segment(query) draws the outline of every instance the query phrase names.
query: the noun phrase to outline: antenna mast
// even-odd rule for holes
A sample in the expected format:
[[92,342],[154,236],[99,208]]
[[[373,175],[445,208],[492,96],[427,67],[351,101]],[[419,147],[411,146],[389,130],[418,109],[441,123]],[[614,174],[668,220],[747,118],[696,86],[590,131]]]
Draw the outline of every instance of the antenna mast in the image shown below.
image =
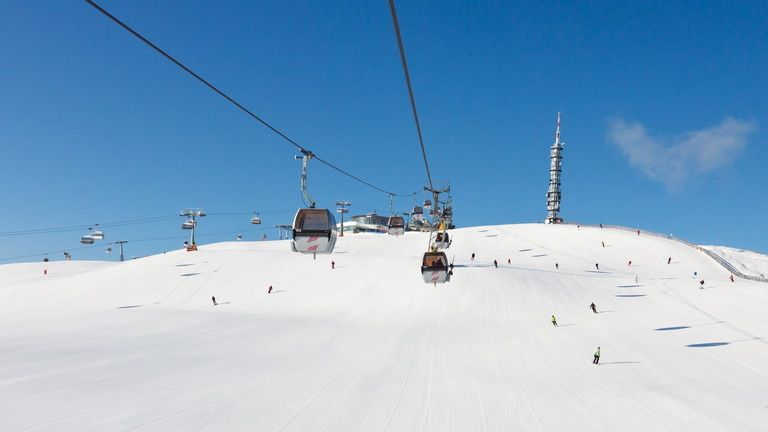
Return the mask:
[[544,223],[551,224],[562,223],[563,219],[559,216],[561,197],[561,173],[563,143],[560,138],[560,121],[561,113],[557,112],[557,117],[555,141],[550,150],[550,177],[547,195],[547,217]]

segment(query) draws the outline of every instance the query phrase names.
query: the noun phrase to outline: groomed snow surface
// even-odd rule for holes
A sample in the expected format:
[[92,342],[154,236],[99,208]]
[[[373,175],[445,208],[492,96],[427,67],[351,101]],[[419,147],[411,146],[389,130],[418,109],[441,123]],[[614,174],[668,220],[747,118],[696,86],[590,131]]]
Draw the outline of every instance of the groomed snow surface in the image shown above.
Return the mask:
[[[316,257],[292,253],[287,241],[204,244],[198,252],[177,251],[121,263],[64,262],[0,265],[0,426],[1,430],[96,431],[124,430],[195,431],[768,431],[768,284],[738,279],[732,283],[727,272],[704,253],[670,240],[610,229],[533,224],[465,228],[451,231],[455,274],[448,285],[424,285],[418,268],[429,237],[419,232],[397,238],[380,235],[353,235],[340,238],[334,255]],[[596,346],[603,348],[600,366],[591,364]],[[588,309],[591,301],[597,303],[598,315]],[[555,313],[560,327],[549,323]]]

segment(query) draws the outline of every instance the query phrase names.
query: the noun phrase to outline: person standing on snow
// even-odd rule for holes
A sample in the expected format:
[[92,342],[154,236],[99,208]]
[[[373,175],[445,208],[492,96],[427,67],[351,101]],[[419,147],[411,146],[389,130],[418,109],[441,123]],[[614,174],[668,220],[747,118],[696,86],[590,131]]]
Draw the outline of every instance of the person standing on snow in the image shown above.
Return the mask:
[[694,271],[692,277],[693,278],[695,279],[697,277],[697,273],[698,272]]
[[599,269],[599,263],[595,263],[595,266],[598,271]]
[[508,258],[508,264],[511,264],[511,258]]
[[475,253],[473,252],[471,255],[471,260],[474,261],[475,257]]
[[271,284],[268,288],[268,294],[271,294],[272,290],[273,290],[273,286]]
[[601,349],[598,345],[597,350],[594,354],[593,364],[599,364],[599,362],[601,354],[600,351]]
[[629,262],[628,260],[628,267],[631,267],[632,263],[631,259]]
[[672,257],[669,257],[667,263],[667,264],[671,264],[671,261]]
[[734,276],[732,275],[730,275],[730,280],[731,282],[735,282]]
[[553,326],[557,327],[558,326],[557,321],[555,315],[552,315],[551,320],[551,321],[553,325]]
[[217,304],[215,297],[216,296],[212,296],[211,299],[214,306],[218,305]]
[[559,264],[557,263],[555,263],[555,266],[556,270],[559,269]]
[[698,288],[703,289],[704,287],[705,282],[702,278],[702,280],[700,280],[699,285],[700,283],[700,287]]
[[335,261],[332,261],[331,264],[332,269],[335,269]]
[[493,262],[495,267],[498,268],[498,264],[497,260],[494,260]]
[[602,247],[605,248],[605,244],[603,240],[601,243],[602,243]]
[[590,306],[590,307],[593,312],[593,313],[597,314],[596,306],[594,302],[592,302]]

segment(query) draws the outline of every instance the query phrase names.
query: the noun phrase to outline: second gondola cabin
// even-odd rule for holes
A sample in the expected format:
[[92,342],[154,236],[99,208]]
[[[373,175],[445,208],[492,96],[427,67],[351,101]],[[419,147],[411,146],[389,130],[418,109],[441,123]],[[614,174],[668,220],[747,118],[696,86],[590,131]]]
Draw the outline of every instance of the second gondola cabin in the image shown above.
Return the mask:
[[332,213],[327,209],[304,208],[298,210],[295,216],[292,228],[293,236],[292,249],[297,252],[304,253],[321,254],[333,252],[337,237],[337,231],[335,219]]
[[388,234],[396,236],[403,235],[405,231],[405,222],[403,216],[391,216],[388,221]]

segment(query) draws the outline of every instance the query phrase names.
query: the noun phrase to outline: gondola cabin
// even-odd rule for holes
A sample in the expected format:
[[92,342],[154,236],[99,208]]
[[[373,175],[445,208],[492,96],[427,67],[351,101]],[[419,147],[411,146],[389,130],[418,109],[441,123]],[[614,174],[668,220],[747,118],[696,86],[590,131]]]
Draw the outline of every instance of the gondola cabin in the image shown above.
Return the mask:
[[336,243],[337,235],[336,223],[333,214],[327,209],[304,208],[298,210],[295,216],[292,229],[293,235],[292,250],[302,253],[318,253],[323,254],[332,252]]
[[448,282],[450,279],[450,273],[447,256],[444,252],[426,252],[423,257],[421,271],[424,282],[435,284]]
[[261,224],[261,218],[257,216],[253,216],[250,221],[251,223],[252,224],[257,225]]
[[85,235],[81,237],[80,242],[83,244],[89,245],[94,243],[95,241],[94,237],[93,237],[90,235]]
[[388,221],[388,234],[396,236],[403,235],[405,231],[405,225],[404,218],[400,216],[391,216]]
[[420,206],[415,206],[412,211],[412,217],[415,221],[419,221],[423,220],[423,210]]
[[446,249],[450,247],[451,241],[447,232],[439,232],[436,234],[435,241],[435,247],[438,249]]
[[181,228],[185,230],[190,230],[194,228],[196,223],[197,222],[191,219],[189,219],[182,223]]

